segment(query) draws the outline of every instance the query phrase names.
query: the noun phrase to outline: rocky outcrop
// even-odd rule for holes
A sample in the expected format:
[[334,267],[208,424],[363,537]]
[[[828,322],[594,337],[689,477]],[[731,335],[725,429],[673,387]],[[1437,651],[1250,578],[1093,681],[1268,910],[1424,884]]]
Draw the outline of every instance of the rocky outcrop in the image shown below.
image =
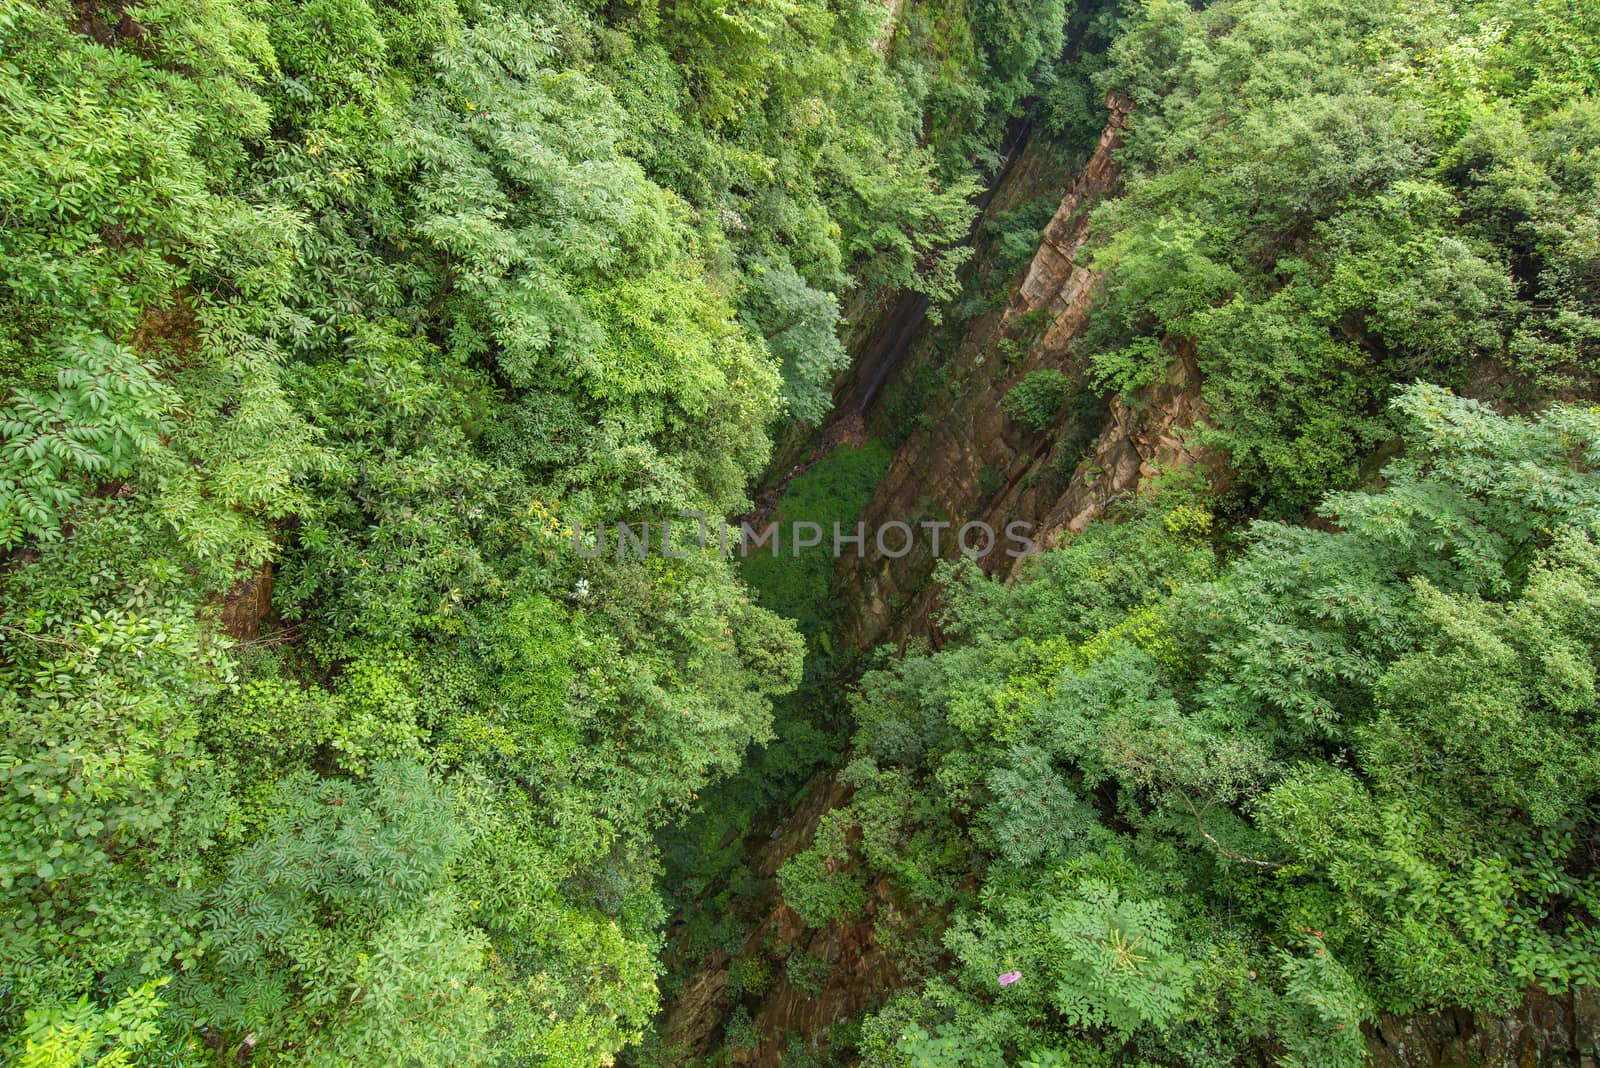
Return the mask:
[[810,929],[793,910],[780,906],[765,926],[754,933],[753,939],[769,953],[784,957],[814,960],[827,967],[817,987],[807,987],[791,978],[787,968],[765,993],[751,1019],[754,1046],[730,1050],[733,1064],[742,1068],[779,1068],[793,1043],[825,1054],[832,1029],[881,1004],[884,995],[904,984],[893,949],[880,941],[880,925],[900,917],[886,879],[869,884],[866,905],[846,921],[831,923],[819,929]]
[[[927,403],[923,424],[901,444],[863,517],[869,530],[897,521],[913,525],[950,523],[935,547],[932,526],[904,557],[894,558],[869,541],[863,556],[839,562],[837,588],[849,590],[838,636],[859,648],[884,640],[938,633],[934,620],[939,590],[928,580],[937,561],[958,556],[955,535],[962,523],[980,521],[999,533],[1013,522],[1026,523],[1036,542],[1047,548],[1102,514],[1112,502],[1147,487],[1157,472],[1205,462],[1222,478],[1222,465],[1198,447],[1191,432],[1207,420],[1198,371],[1191,353],[1175,352],[1164,380],[1102,405],[1094,399],[1072,354],[1072,343],[1085,331],[1100,279],[1083,261],[1093,206],[1118,189],[1121,174],[1116,159],[1128,113],[1127,101],[1112,96],[1108,123],[1096,148],[1044,230],[1038,250],[1017,278],[1008,304],[974,320],[955,349],[941,361],[945,384]],[[1005,414],[1004,397],[1031,372],[1059,370],[1075,382],[1079,404],[1068,404],[1058,424],[1043,434]],[[903,381],[940,356],[926,343],[908,358],[897,376]],[[981,560],[985,569],[1011,574],[1022,562],[1005,554],[1001,545]]]
[[222,600],[220,618],[223,631],[236,640],[249,641],[255,637],[261,623],[270,613],[274,574],[272,562],[266,561],[258,568],[241,577]]
[[664,1048],[675,1063],[688,1058],[704,1056],[714,1049],[722,1034],[731,1006],[729,990],[729,955],[719,950],[686,980],[683,988],[672,1000],[658,1025]]
[[1080,332],[1099,278],[1078,260],[1088,238],[1091,207],[1120,184],[1121,175],[1115,154],[1122,146],[1129,110],[1127,100],[1113,95],[1107,101],[1109,120],[1090,159],[1042,233],[1039,247],[1026,269],[1006,314],[1008,320],[1044,308],[1053,320],[1040,344],[1059,353]]
[[1580,987],[1569,993],[1557,996],[1534,988],[1514,1011],[1504,1014],[1459,1009],[1441,1013],[1403,1017],[1385,1016],[1367,1030],[1367,1044],[1373,1068],[1467,1068],[1471,1066],[1503,1066],[1507,1068],[1595,1068],[1600,1061],[1600,988]]
[[1047,509],[1037,513],[1038,540],[1045,549],[1056,545],[1064,534],[1078,531],[1103,514],[1109,504],[1149,486],[1159,473],[1203,464],[1218,484],[1226,481],[1227,473],[1216,454],[1198,446],[1193,431],[1207,424],[1208,407],[1200,392],[1200,376],[1191,353],[1186,351],[1173,359],[1163,380],[1138,391],[1130,400],[1116,395],[1109,402],[1106,424],[1095,442],[1092,453],[1077,466],[1066,488]]

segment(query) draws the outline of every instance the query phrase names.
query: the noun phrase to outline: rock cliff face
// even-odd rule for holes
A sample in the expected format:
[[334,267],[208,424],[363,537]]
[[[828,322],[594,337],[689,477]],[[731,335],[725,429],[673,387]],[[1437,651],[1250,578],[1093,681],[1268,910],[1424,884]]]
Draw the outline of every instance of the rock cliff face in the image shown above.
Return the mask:
[[[892,950],[880,941],[883,933],[911,920],[900,913],[885,882],[869,885],[866,906],[847,920],[812,929],[782,901],[773,878],[782,864],[811,843],[823,814],[848,802],[852,789],[832,774],[816,783],[774,836],[753,855],[749,869],[769,887],[756,913],[762,917],[733,956],[720,953],[689,979],[665,1012],[660,1029],[667,1049],[702,1056],[721,1047],[740,1068],[778,1068],[792,1044],[815,1048],[825,1047],[829,1031],[879,1004],[884,994],[903,984]],[[791,968],[772,968],[773,982],[753,999],[729,989],[733,960],[787,960],[805,957],[827,966],[814,987],[791,979]],[[733,1046],[724,1027],[737,1003],[744,1003],[750,1016],[744,1044]]]
[[[845,607],[838,634],[847,643],[862,648],[881,640],[936,633],[933,618],[939,591],[928,581],[936,561],[957,557],[956,534],[966,522],[984,522],[998,533],[1020,521],[1042,548],[1054,545],[1065,532],[1079,530],[1118,498],[1141,491],[1158,471],[1208,461],[1221,476],[1221,466],[1195,448],[1189,432],[1207,418],[1198,373],[1189,353],[1176,353],[1164,381],[1103,405],[1092,398],[1070,346],[1085,330],[1099,277],[1083,263],[1092,206],[1118,189],[1120,173],[1116,159],[1128,113],[1127,101],[1111,98],[1109,120],[1096,149],[1043,231],[1039,248],[1014,283],[1008,304],[977,319],[938,367],[945,377],[941,390],[927,399],[923,423],[901,444],[863,517],[869,531],[896,520],[914,525],[949,522],[935,551],[931,527],[904,557],[890,557],[869,538],[863,557],[841,560],[836,579]],[[1043,433],[1008,416],[1001,405],[1008,392],[1033,371],[1062,371],[1075,385],[1077,398],[1053,428]],[[898,369],[896,378],[909,381],[939,358],[925,338]],[[980,562],[988,570],[1011,574],[1021,561],[1005,554],[1003,540]]]
[[1558,997],[1535,988],[1513,1012],[1501,1015],[1459,1009],[1434,1014],[1403,1017],[1386,1016],[1367,1031],[1367,1044],[1373,1068],[1466,1068],[1470,1066],[1503,1066],[1507,1068],[1596,1068],[1595,1050],[1600,1048],[1600,990],[1584,986]]
[[[786,1035],[797,1034],[809,1039],[824,1034],[831,1025],[863,1008],[858,992],[869,986],[859,953],[845,961],[842,932],[809,932],[796,913],[784,905],[773,878],[782,864],[811,843],[822,815],[848,801],[851,789],[831,774],[812,786],[798,806],[759,848],[752,851],[749,868],[767,889],[751,911],[765,919],[752,927],[735,956],[746,960],[769,954],[782,956],[809,949],[813,937],[833,941],[839,967],[830,975],[828,996],[808,995],[784,976],[763,995],[752,1023],[762,1037],[758,1048],[735,1051],[734,1058],[739,1065],[777,1065],[784,1051]],[[665,1049],[680,1055],[703,1056],[716,1049],[738,997],[729,985],[733,956],[720,952],[700,966],[686,982],[681,993],[667,1005],[659,1026]]]

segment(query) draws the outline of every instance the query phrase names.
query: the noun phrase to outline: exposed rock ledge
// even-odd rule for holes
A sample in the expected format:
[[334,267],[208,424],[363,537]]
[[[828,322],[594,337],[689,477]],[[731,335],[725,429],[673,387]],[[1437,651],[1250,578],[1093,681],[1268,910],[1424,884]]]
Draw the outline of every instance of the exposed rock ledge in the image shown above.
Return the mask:
[[[1008,307],[977,319],[944,365],[948,376],[941,391],[927,399],[927,421],[896,452],[863,517],[869,529],[896,520],[984,521],[998,531],[1014,520],[1032,524],[1035,538],[1046,548],[1100,516],[1113,501],[1147,487],[1154,473],[1206,461],[1221,478],[1222,465],[1196,447],[1191,430],[1205,423],[1207,414],[1192,353],[1176,352],[1164,379],[1128,397],[1113,397],[1107,406],[1070,413],[1044,436],[1006,416],[1001,404],[1008,391],[1034,370],[1057,369],[1082,382],[1070,344],[1085,331],[1100,277],[1081,262],[1093,206],[1120,186],[1117,158],[1129,110],[1127,100],[1108,98],[1109,120],[1094,152],[1045,228],[1037,251],[1021,274]],[[844,642],[864,648],[879,641],[933,633],[938,591],[928,580],[936,561],[957,555],[952,533],[944,538],[937,557],[925,540],[900,559],[886,557],[869,541],[864,558],[840,561],[837,588],[850,590],[839,631]],[[997,550],[984,560],[985,568],[1011,573],[1019,564]],[[906,378],[935,356],[924,346],[909,359],[900,376]],[[1026,344],[1019,357],[1008,361],[1001,354]]]

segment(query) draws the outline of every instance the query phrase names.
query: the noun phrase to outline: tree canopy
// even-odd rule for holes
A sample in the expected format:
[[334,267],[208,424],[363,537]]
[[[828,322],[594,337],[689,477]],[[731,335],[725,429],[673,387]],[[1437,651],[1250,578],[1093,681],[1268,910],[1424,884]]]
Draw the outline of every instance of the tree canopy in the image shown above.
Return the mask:
[[[634,0],[0,0],[0,895],[0,1061],[25,1065],[587,1066],[651,1060],[669,907],[736,945],[727,906],[749,883],[709,889],[761,809],[792,803],[806,775],[836,760],[853,796],[776,875],[781,899],[805,925],[849,919],[876,893],[926,921],[893,951],[906,987],[854,1024],[836,1057],[888,1066],[1357,1064],[1378,1014],[1510,1006],[1528,990],[1597,986],[1600,569],[1600,269],[1600,15],[1568,0],[1141,0],[1121,6],[1053,0]],[[974,223],[1004,149],[1030,130],[1039,156],[1069,157],[1099,136],[1107,92],[1132,101],[1120,194],[1094,207],[1087,261],[1103,280],[1070,367],[1034,369],[1005,393],[1006,433],[1040,435],[1112,392],[1133,404],[1179,355],[1194,360],[1209,421],[1197,439],[1231,474],[1226,490],[1176,473],[1003,582],[948,566],[948,645],[869,654],[833,647],[831,563],[767,559],[741,569],[716,549],[783,436],[814,446],[852,335],[908,294],[979,315],[1004,305],[1060,190]],[[849,525],[893,461],[886,414],[862,448],[820,449],[779,506]],[[572,531],[701,515],[710,538],[634,555]],[[796,954],[785,974],[815,984],[829,963]],[[751,994],[762,979],[745,960],[727,988]],[[972,234],[999,251],[975,265]]]

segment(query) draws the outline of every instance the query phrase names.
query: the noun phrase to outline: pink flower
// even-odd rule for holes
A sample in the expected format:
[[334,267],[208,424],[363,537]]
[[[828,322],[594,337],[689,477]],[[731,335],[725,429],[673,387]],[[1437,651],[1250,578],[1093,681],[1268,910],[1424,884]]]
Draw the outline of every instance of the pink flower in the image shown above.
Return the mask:
[[998,984],[1003,987],[1008,986],[1019,980],[1022,976],[1021,971],[1009,971],[998,976],[997,979]]

